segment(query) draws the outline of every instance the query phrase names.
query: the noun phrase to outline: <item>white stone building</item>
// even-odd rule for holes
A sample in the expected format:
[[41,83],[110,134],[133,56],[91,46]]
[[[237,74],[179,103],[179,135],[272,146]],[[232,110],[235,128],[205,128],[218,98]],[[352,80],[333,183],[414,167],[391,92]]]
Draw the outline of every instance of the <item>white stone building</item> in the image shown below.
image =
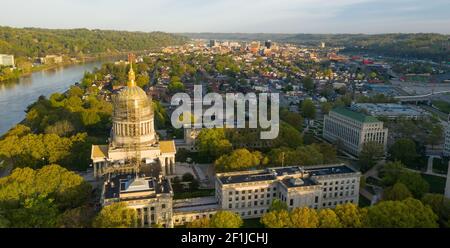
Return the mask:
[[293,167],[280,167],[263,170],[235,172],[217,174],[216,179],[216,197],[220,209],[233,211],[241,215],[242,218],[255,218],[260,217],[269,210],[271,204],[274,199],[279,199],[287,204],[289,209],[301,207],[308,207],[317,209],[326,208],[333,208],[340,204],[351,203],[358,204],[359,196],[359,191],[360,173],[343,164],[335,165],[309,166],[305,168],[292,166]]
[[0,66],[14,66],[15,64],[14,59],[14,55],[2,54],[0,54]]
[[329,114],[324,116],[323,135],[324,138],[329,141],[339,145],[340,148],[354,155],[358,156],[365,142],[376,142],[382,145],[386,151],[388,133],[388,129],[383,127],[383,122],[371,116],[366,115],[362,113],[356,112],[344,107],[338,107],[332,110],[331,110]]

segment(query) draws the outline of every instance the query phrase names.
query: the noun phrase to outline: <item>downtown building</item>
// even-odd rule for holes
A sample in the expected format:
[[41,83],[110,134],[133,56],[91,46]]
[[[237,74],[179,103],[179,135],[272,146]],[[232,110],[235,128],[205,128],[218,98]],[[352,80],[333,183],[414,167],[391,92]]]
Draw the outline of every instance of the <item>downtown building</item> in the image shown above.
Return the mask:
[[383,122],[374,117],[342,107],[338,107],[332,110],[331,110],[329,114],[324,116],[323,133],[323,138],[333,143],[338,145],[339,148],[353,155],[358,156],[362,149],[365,142],[376,142],[383,146],[385,151],[387,146],[388,129],[383,127]]

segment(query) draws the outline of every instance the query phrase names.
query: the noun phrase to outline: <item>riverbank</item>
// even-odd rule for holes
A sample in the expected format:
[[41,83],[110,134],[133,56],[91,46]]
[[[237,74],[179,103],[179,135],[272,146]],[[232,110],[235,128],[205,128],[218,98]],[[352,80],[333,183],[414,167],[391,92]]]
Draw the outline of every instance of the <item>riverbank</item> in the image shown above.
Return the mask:
[[74,61],[65,61],[61,63],[44,65],[34,66],[30,71],[24,72],[18,71],[12,72],[10,77],[6,77],[4,78],[0,77],[0,84],[4,83],[8,83],[16,81],[22,77],[30,76],[33,73],[41,71],[52,70],[58,68],[93,62],[100,60],[115,58],[119,58],[123,56],[127,56],[130,52],[137,55],[140,55],[154,51],[154,49],[150,49],[152,50],[138,51],[117,52],[115,53],[105,53],[88,56],[82,57],[83,58],[78,58]]

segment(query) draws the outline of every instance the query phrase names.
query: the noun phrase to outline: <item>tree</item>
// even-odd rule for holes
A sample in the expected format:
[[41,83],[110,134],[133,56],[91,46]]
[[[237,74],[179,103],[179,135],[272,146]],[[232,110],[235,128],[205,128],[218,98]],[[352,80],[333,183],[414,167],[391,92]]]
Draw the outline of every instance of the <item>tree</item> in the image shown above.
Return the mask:
[[20,168],[14,169],[12,173],[8,176],[0,179],[0,202],[4,202],[13,207],[20,205],[23,199],[31,198],[36,195],[44,195],[51,199],[53,204],[64,210],[64,209],[77,207],[86,203],[91,191],[91,186],[80,176],[75,173],[57,165],[48,165],[38,170],[34,170],[30,168]]
[[412,197],[412,195],[410,191],[408,189],[403,183],[397,182],[397,183],[390,187],[386,189],[385,188],[383,199],[386,200],[390,200],[399,201]]
[[220,128],[206,128],[201,130],[197,138],[197,144],[200,152],[209,157],[214,159],[221,155],[225,154],[231,151],[232,146],[230,142],[226,139],[224,129]]
[[59,121],[52,125],[46,127],[45,129],[45,133],[48,134],[55,134],[59,136],[66,137],[72,134],[75,130],[74,125],[73,127],[72,123],[67,120],[61,120],[63,121]]
[[259,151],[252,152],[248,151],[248,150],[244,148],[242,149],[238,149],[233,151],[228,155],[224,155],[215,161],[215,167],[217,171],[231,171],[244,170],[258,165],[261,163],[262,155]]
[[281,210],[277,211],[271,211],[266,213],[261,217],[260,222],[267,228],[284,228],[291,227],[290,219],[290,215],[288,211],[286,210]]
[[44,194],[38,196],[27,198],[22,202],[19,207],[15,209],[9,210],[8,218],[12,227],[25,228],[46,228],[55,227],[59,212],[57,208],[52,199],[48,199],[46,195]]
[[359,157],[359,163],[361,171],[364,172],[369,170],[374,166],[376,165],[378,159],[382,157],[384,154],[384,149],[383,145],[377,142],[366,142],[364,143],[361,151]]
[[172,93],[183,92],[185,89],[185,87],[183,83],[181,82],[170,82],[168,86],[168,90]]
[[134,227],[137,222],[137,215],[136,210],[128,207],[126,203],[122,202],[118,202],[105,207],[102,209],[95,219],[93,225],[96,228],[123,228]]
[[282,111],[281,109],[280,116],[281,120],[285,121],[288,124],[295,128],[299,131],[301,132],[302,130],[303,120],[302,116],[296,113],[291,112],[285,109],[283,109]]
[[295,148],[302,145],[303,144],[303,140],[302,135],[299,131],[292,126],[284,122],[281,122],[278,137],[272,141],[272,147],[280,147],[284,146],[286,147]]
[[450,219],[450,199],[446,198],[444,195],[440,194],[434,194],[428,193],[423,196],[421,200],[424,205],[427,205],[431,207],[434,213],[438,215],[441,225],[448,228],[449,227],[448,223]]
[[0,228],[6,228],[10,226],[10,222],[9,221],[4,215],[3,211],[0,208]]
[[322,209],[318,211],[319,224],[318,227],[321,228],[338,228],[342,227],[342,225],[339,218],[336,214],[332,209]]
[[306,77],[302,79],[303,88],[307,90],[308,91],[310,91],[314,89],[314,82],[312,78],[310,77]]
[[397,161],[395,162],[389,162],[384,165],[382,169],[383,177],[382,176],[382,181],[384,185],[389,186],[393,185],[398,181],[401,174],[405,171],[405,167],[404,166],[401,162]]
[[354,204],[350,203],[346,203],[348,204],[339,205],[335,208],[335,212],[338,217],[343,227],[348,228],[358,228],[365,227],[366,221],[367,210],[363,208],[360,208]]
[[217,213],[213,215],[210,221],[210,226],[213,228],[238,228],[242,226],[243,222],[240,216],[237,214],[233,212],[229,211],[218,211]]
[[413,195],[416,198],[420,199],[423,195],[429,191],[429,185],[427,181],[423,179],[419,172],[418,173],[410,171],[406,171],[403,173],[401,173],[400,178],[399,176],[398,182],[403,183],[409,190]]
[[187,228],[209,228],[210,226],[210,219],[208,218],[202,218],[194,220],[193,221],[188,223],[187,226]]
[[443,132],[442,126],[440,125],[434,125],[431,129],[431,131],[428,137],[427,138],[427,143],[431,145],[433,149],[434,145],[435,145],[440,143],[442,138]]
[[411,198],[401,201],[383,201],[369,208],[367,218],[368,224],[370,227],[381,228],[427,228],[438,227],[437,222],[438,217],[433,212],[429,206],[425,206],[418,200]]
[[321,103],[321,112],[324,114],[328,114],[333,107],[333,104],[329,102],[323,102],[325,103]]
[[337,149],[332,145],[325,143],[320,143],[319,145],[315,144],[311,145],[317,147],[318,145],[318,150],[319,150],[323,157],[323,163],[326,164],[332,163],[336,162],[337,156]]
[[136,78],[136,85],[142,88],[148,84],[149,84],[150,80],[150,79],[147,73],[143,74],[138,74]]
[[269,212],[273,211],[277,211],[288,210],[288,208],[287,204],[279,199],[274,199],[271,204],[270,209],[269,207]]
[[93,219],[95,216],[95,214],[92,208],[87,206],[81,206],[81,207],[70,209],[66,211],[58,217],[57,223],[57,227],[66,228],[86,228],[91,226]]
[[402,162],[403,164],[408,165],[413,165],[416,160],[418,156],[417,152],[416,151],[416,146],[415,142],[411,139],[405,138],[401,138],[403,139],[399,139],[390,147],[389,152],[390,156],[389,157],[391,161],[395,161],[397,160]]
[[308,99],[307,99],[303,101],[301,105],[301,110],[303,117],[310,119],[314,119],[315,117],[316,112],[316,108],[312,100]]
[[298,228],[314,228],[318,227],[319,223],[319,218],[315,209],[304,207],[300,208],[295,208],[290,214],[291,223],[291,227]]

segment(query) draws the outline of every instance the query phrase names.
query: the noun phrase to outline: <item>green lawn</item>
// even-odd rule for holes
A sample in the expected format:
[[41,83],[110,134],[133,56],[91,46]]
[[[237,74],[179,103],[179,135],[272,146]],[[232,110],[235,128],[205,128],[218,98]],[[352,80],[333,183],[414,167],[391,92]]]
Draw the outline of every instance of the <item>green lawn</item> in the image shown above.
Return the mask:
[[174,192],[174,199],[182,199],[199,197],[214,196],[215,192],[215,190],[213,189],[199,189],[199,190],[187,192]]
[[430,187],[430,193],[436,193],[443,194],[445,190],[446,179],[447,178],[430,175],[421,174],[422,177],[429,183]]
[[243,220],[243,224],[242,228],[264,228],[264,224],[263,226],[260,222],[260,218],[256,218],[252,219],[245,219]]
[[445,101],[438,100],[434,100],[433,102],[432,100],[432,104],[441,111],[446,113],[450,113],[450,103],[449,103]]

